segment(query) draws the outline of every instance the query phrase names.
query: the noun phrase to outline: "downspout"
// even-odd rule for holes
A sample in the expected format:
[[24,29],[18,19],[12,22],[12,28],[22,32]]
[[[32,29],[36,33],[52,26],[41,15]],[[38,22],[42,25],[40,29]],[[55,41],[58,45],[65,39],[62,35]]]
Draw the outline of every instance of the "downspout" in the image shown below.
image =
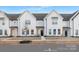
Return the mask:
[[74,35],[74,18],[73,20],[73,37]]
[[46,20],[46,37],[47,35],[47,18]]

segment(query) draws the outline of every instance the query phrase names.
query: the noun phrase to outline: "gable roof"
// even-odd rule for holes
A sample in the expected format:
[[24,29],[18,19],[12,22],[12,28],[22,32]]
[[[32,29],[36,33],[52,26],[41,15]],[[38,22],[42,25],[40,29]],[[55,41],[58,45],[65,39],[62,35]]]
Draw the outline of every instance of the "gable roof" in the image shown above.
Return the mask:
[[79,10],[75,11],[77,12],[74,12],[72,18],[71,16],[72,21],[79,13]]
[[21,15],[19,14],[6,14],[9,19],[12,20],[17,20],[17,18]]
[[63,21],[69,21],[73,14],[59,14],[64,18]]
[[38,20],[43,20],[44,18],[47,14],[48,13],[35,13],[37,14],[33,14],[36,18]]
[[[36,20],[42,20],[49,14],[47,13],[32,13],[36,18]],[[71,14],[59,14],[64,18],[63,21],[69,21],[71,17],[73,17],[77,12],[77,11]],[[6,12],[7,17],[11,20],[17,20],[17,18],[22,14],[7,14]]]
[[[38,14],[33,14],[37,19],[38,20],[43,20],[44,18],[48,13],[40,13]],[[64,18],[63,21],[69,21],[69,20],[72,16],[74,14],[59,14]]]

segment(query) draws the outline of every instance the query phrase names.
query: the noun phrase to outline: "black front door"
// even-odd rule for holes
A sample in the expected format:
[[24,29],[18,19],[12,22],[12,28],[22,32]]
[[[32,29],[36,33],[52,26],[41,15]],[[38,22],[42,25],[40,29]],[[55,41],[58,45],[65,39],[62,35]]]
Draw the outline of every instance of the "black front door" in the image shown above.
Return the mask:
[[41,30],[41,36],[43,36],[43,30]]
[[68,35],[67,31],[65,31],[65,37],[69,36]]

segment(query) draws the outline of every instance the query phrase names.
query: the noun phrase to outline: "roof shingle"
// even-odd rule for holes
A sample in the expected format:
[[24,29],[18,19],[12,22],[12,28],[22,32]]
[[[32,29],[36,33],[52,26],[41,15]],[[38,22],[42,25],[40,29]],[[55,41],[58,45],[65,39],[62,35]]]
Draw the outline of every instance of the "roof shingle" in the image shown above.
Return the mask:
[[[33,13],[33,14],[36,18],[38,20],[43,20],[48,13]],[[59,14],[64,18],[63,21],[69,21],[70,19],[76,12],[75,12],[71,14]],[[22,14],[6,14],[9,19],[12,20],[17,20],[17,18]]]
[[48,13],[40,13],[36,14],[32,14],[36,17],[37,20],[43,20],[44,18],[47,14]]
[[17,18],[18,18],[20,14],[6,14],[9,19],[12,20],[17,20]]

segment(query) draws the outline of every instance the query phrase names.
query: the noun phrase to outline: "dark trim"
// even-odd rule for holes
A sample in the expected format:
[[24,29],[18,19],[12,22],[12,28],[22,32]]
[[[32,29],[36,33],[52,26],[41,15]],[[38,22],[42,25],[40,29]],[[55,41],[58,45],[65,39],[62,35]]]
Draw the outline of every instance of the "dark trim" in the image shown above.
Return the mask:
[[75,15],[72,19],[72,20],[79,14],[78,12],[77,15]]
[[[62,36],[44,36],[44,37],[62,37]],[[64,36],[63,36],[64,37]]]
[[9,26],[9,28],[18,28],[18,26]]
[[44,28],[44,26],[36,26],[36,28]]
[[0,38],[9,38],[13,36],[11,36],[1,36]]
[[39,36],[15,36],[18,37],[41,37]]

